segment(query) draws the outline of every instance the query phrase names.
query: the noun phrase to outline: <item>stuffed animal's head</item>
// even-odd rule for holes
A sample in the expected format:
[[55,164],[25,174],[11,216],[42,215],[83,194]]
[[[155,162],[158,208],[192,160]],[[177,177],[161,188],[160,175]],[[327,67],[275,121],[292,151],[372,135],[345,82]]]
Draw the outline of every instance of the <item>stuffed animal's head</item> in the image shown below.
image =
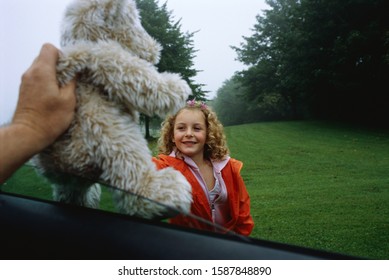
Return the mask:
[[161,46],[144,29],[141,24],[139,13],[134,0],[75,0],[66,10],[62,26],[61,44],[63,47],[69,44],[75,44],[79,41],[88,41],[111,40],[116,41],[135,55],[154,64],[158,63],[160,56]]

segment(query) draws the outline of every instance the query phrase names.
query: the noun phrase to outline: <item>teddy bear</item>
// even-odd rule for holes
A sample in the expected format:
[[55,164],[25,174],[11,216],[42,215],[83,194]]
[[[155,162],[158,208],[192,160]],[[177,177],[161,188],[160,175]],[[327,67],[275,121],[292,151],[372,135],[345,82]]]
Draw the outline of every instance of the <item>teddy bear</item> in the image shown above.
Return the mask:
[[183,106],[191,91],[190,87],[178,74],[166,72],[160,73],[155,66],[160,59],[161,45],[148,34],[142,26],[136,4],[133,0],[75,0],[66,9],[62,24],[61,41],[61,53],[57,67],[57,75],[60,86],[77,76],[77,85],[76,89],[77,103],[75,116],[67,132],[48,148],[32,159],[39,173],[52,184],[54,200],[94,208],[99,208],[101,190],[98,182],[102,182],[114,188],[113,201],[119,212],[130,215],[151,218],[167,215],[167,209],[184,213],[189,213],[192,198],[190,185],[181,173],[171,168],[157,170],[146,140],[141,132],[139,124],[139,114],[164,116],[169,113],[173,113]]

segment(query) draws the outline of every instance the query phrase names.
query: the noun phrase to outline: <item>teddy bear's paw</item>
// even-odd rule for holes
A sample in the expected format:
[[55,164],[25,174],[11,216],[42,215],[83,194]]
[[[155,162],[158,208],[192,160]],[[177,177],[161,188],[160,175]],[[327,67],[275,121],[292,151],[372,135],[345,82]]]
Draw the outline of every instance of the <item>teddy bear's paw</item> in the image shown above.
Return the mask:
[[66,84],[76,76],[77,72],[81,71],[79,70],[80,67],[76,67],[70,60],[64,58],[59,60],[56,71],[57,71],[57,78],[60,85],[64,85]]
[[84,186],[78,186],[62,185],[54,184],[53,187],[53,197],[55,201],[63,202],[69,204],[81,206],[98,209],[99,207],[101,193],[101,189],[99,184],[94,184],[91,186],[86,187]]
[[149,198],[157,202],[167,206],[178,212],[186,214],[190,212],[191,202],[192,204],[191,186],[184,176],[179,172],[171,168],[165,168],[154,173],[149,185],[148,190],[149,194],[144,193],[144,196]]
[[150,199],[126,192],[122,190],[113,190],[113,199],[116,209],[121,213],[127,215],[139,217],[149,219],[161,218],[162,219],[166,217],[166,213],[168,212],[164,206],[160,203],[156,203]]
[[170,105],[169,112],[175,112],[184,106],[187,99],[192,92],[192,91],[187,82],[181,78],[178,74],[170,73],[165,72],[161,74],[164,79],[165,83],[163,85],[159,90],[166,96],[170,98]]
[[57,73],[57,78],[61,86],[62,85],[66,84],[71,80],[86,67],[91,65],[91,48],[92,46],[88,43],[81,43],[67,46],[63,49],[58,61],[56,69]]
[[114,203],[119,212],[128,215],[151,219],[160,219],[173,217],[180,213],[188,214],[192,203],[191,186],[182,174],[172,168],[166,168],[158,171],[156,170],[151,171],[143,180],[143,183],[136,189],[132,189],[131,192],[117,189],[113,191],[113,197]]

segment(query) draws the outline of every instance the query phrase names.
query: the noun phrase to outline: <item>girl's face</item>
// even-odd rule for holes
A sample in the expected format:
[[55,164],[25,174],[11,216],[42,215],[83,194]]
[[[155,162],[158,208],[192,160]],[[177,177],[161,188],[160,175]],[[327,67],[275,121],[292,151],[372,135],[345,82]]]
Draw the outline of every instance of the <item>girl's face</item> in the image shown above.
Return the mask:
[[179,151],[187,156],[191,157],[192,159],[202,157],[204,151],[204,147],[206,140],[207,132],[204,114],[199,110],[190,110],[184,109],[177,115],[174,126],[173,135],[173,141]]

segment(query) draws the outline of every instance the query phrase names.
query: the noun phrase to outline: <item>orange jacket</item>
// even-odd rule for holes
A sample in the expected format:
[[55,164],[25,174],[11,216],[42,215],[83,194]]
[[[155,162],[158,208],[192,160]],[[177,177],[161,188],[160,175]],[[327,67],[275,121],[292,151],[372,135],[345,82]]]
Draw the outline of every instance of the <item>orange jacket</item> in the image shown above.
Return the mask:
[[[240,171],[243,165],[240,161],[231,158],[223,169],[221,173],[227,189],[228,194],[228,198],[231,214],[230,212],[231,219],[223,226],[227,229],[243,235],[249,235],[253,229],[254,223],[250,213],[250,199],[243,180],[240,174]],[[189,166],[182,160],[177,158],[165,155],[159,155],[159,158],[152,158],[156,164],[158,169],[161,169],[170,166],[181,172],[192,186],[192,190],[193,202],[191,206],[191,214],[206,219],[210,223],[204,223],[195,218],[184,215],[179,215],[170,219],[170,223],[204,230],[215,231],[215,229],[212,225],[212,218],[211,209],[207,197],[199,183],[191,171]]]

